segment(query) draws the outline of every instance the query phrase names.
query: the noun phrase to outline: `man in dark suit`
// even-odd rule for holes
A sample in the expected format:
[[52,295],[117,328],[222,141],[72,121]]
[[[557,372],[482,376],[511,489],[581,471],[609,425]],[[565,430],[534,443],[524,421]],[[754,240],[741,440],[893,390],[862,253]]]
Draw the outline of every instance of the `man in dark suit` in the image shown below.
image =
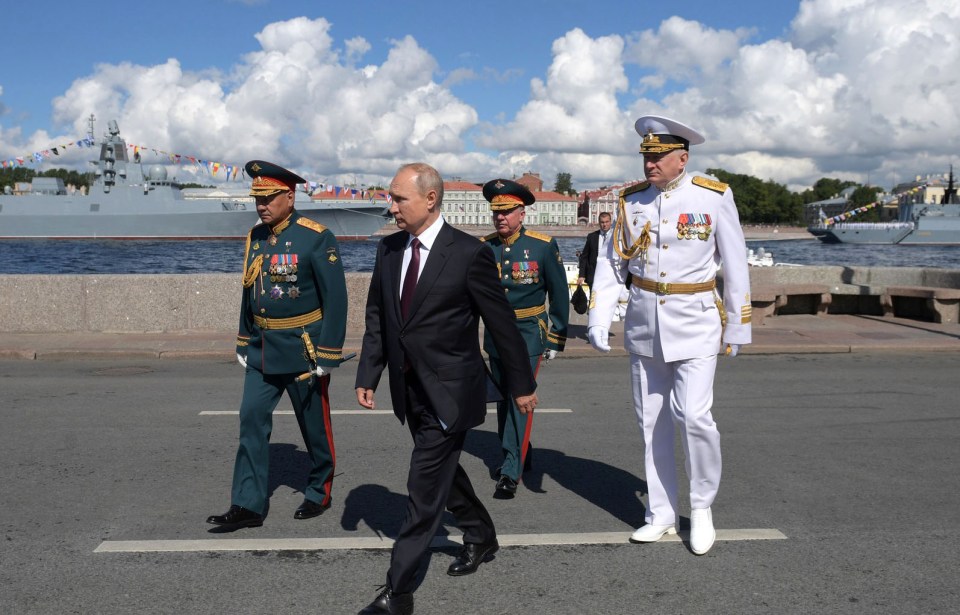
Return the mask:
[[492,251],[487,245],[445,223],[441,215],[443,183],[437,171],[423,162],[402,166],[390,184],[391,210],[401,231],[380,240],[366,306],[366,325],[356,382],[357,400],[363,408],[374,409],[374,393],[384,369],[388,369],[394,411],[401,423],[406,422],[415,441],[408,476],[409,495],[406,516],[394,546],[384,591],[360,614],[412,613],[417,572],[446,508],[452,512],[464,533],[462,550],[447,572],[456,577],[474,572],[498,550],[496,532],[490,517],[458,461],[467,430],[484,422],[486,411],[486,390],[488,374],[479,346],[479,322],[481,317],[497,348],[504,371],[503,393],[511,395],[522,413],[532,412],[537,404],[536,387],[523,340],[517,329],[514,315],[501,287]]
[[599,229],[588,234],[585,244],[580,253],[577,285],[586,284],[589,288],[593,289],[594,278],[598,254],[603,250],[610,235],[611,222],[612,218],[610,212],[601,212],[598,217]]

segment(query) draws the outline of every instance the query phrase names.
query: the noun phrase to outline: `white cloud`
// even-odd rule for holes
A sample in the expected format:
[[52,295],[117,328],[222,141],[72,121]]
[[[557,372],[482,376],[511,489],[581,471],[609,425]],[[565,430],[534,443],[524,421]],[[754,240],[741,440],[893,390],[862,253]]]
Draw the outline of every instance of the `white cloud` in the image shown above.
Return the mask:
[[480,145],[495,150],[519,150],[529,152],[599,153],[607,150],[612,145],[605,139],[620,129],[625,119],[617,103],[617,94],[626,91],[627,81],[622,62],[623,39],[615,35],[592,39],[579,29],[574,29],[553,43],[553,61],[547,72],[546,81],[536,78],[531,81],[531,100],[520,109],[513,120],[501,126],[487,126],[477,140]]
[[557,171],[571,172],[577,187],[614,183],[642,175],[633,121],[642,114],[660,114],[679,119],[703,131],[709,141],[693,151],[692,168],[718,167],[796,186],[809,185],[822,176],[867,179],[887,185],[919,173],[944,170],[960,151],[960,4],[954,0],[802,0],[788,32],[781,38],[756,42],[751,30],[720,30],[675,16],[640,32],[593,37],[576,28],[553,40],[551,66],[529,81],[529,99],[519,108],[480,119],[475,108],[450,92],[460,82],[517,82],[520,70],[454,68],[443,73],[436,59],[411,36],[392,41],[385,61],[358,66],[372,46],[360,36],[338,43],[327,20],[302,18],[268,24],[255,38],[260,47],[238,59],[235,66],[188,72],[176,57],[156,65],[104,64],[74,82],[52,105],[57,125],[73,127],[67,135],[21,134],[17,127],[0,128],[0,149],[4,156],[34,151],[87,133],[86,117],[94,111],[101,126],[115,118],[130,142],[231,162],[265,157],[327,182],[357,174],[387,179],[401,163],[426,159],[447,174],[474,180],[534,170],[551,186]]
[[[298,18],[266,25],[256,36],[261,48],[244,56],[229,72],[192,73],[184,71],[176,58],[156,66],[126,64],[97,66],[93,73],[76,81],[53,104],[55,121],[72,127],[77,135],[86,134],[88,116],[93,109],[102,128],[108,119],[117,119],[127,142],[224,162],[241,163],[253,158],[272,160],[296,169],[322,182],[367,174],[371,181],[390,176],[402,162],[425,159],[432,162],[461,155],[465,149],[463,134],[479,122],[475,111],[433,80],[438,62],[410,36],[392,42],[384,63],[356,69],[352,65],[371,48],[363,38],[349,39],[339,51],[325,19]],[[51,137],[39,132],[30,140],[33,147],[49,147]],[[476,165],[489,168],[491,157],[478,155],[467,157]]]
[[715,70],[723,63],[735,57],[742,41],[751,34],[750,30],[727,31],[710,29],[697,22],[674,16],[664,21],[657,32],[649,30],[629,36],[624,56],[627,61],[654,68],[660,75],[672,78],[689,78]]
[[[679,119],[703,131],[709,142],[693,150],[693,168],[717,167],[799,187],[825,176],[871,180],[886,186],[921,172],[944,169],[960,150],[960,39],[960,3],[947,0],[804,0],[785,40],[747,42],[754,32],[714,30],[677,16],[667,19],[654,29],[627,35],[625,44],[616,37],[591,39],[576,29],[554,43],[554,59],[546,81],[532,80],[531,99],[506,125],[490,127],[483,145],[538,153],[530,164],[548,177],[561,170],[571,172],[577,183],[637,177],[641,172],[631,123],[642,114],[659,114]],[[621,91],[624,68],[634,63],[644,70],[630,85],[634,96],[621,112],[615,98]],[[604,42],[623,46],[622,54],[606,54]]]

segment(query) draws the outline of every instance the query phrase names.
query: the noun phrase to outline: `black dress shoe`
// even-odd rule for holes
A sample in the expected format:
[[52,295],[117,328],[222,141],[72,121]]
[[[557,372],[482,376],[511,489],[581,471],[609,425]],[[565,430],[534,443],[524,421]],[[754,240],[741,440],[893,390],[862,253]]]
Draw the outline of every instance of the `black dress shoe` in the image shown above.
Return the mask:
[[494,494],[494,498],[499,499],[510,499],[515,496],[517,489],[517,482],[508,476],[504,475],[501,475],[496,486]]
[[414,601],[412,593],[394,593],[390,588],[385,588],[377,597],[377,598],[366,607],[360,611],[359,615],[412,615],[414,611]]
[[207,518],[207,522],[211,524],[225,526],[231,526],[238,529],[244,527],[258,527],[263,525],[263,517],[262,515],[237,505],[231,505],[228,511],[221,515],[213,515]]
[[495,539],[488,543],[465,543],[457,559],[448,568],[448,575],[455,576],[461,576],[473,573],[479,568],[480,564],[490,560],[500,547],[498,543]]
[[301,505],[296,510],[293,517],[300,520],[312,518],[320,515],[331,506],[329,502],[325,506],[321,504],[305,498]]

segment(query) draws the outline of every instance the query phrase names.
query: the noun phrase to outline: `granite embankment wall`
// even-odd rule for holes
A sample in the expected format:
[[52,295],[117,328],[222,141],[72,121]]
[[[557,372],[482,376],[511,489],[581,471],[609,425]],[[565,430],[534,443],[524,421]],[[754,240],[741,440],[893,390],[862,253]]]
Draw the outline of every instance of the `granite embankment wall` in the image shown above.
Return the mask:
[[[185,275],[0,275],[0,332],[65,332],[88,331],[117,332],[151,332],[185,330],[211,330],[236,331],[239,315],[241,284],[239,274]],[[750,270],[754,287],[766,285],[825,284],[834,295],[829,311],[839,313],[876,313],[878,298],[888,286],[918,286],[960,289],[960,271],[926,268],[834,267],[758,267]],[[350,300],[349,329],[360,330],[363,326],[363,314],[370,273],[347,273],[347,283]],[[586,319],[571,312],[573,323],[582,324]]]

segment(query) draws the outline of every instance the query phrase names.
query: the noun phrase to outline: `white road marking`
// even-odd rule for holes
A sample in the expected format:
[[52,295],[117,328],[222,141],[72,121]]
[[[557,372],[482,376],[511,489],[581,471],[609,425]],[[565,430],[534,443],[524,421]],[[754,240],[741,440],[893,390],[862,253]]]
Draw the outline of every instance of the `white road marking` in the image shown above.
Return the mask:
[[[393,409],[381,410],[376,410],[354,409],[347,410],[331,410],[331,415],[394,415]],[[198,412],[202,416],[235,416],[239,414],[239,410],[209,410]],[[535,414],[556,413],[572,413],[573,409],[558,408],[554,409],[548,408],[541,409],[539,408],[535,410]],[[295,413],[291,410],[274,410],[273,415],[292,415]]]
[[[269,539],[231,538],[188,540],[103,541],[93,553],[161,552],[242,551],[272,551],[295,550],[302,551],[333,550],[375,550],[392,548],[394,540],[390,538],[368,537],[350,537],[346,538],[277,538]],[[601,532],[595,533],[516,534],[498,535],[498,542],[502,547],[521,546],[629,544],[630,532]],[[716,541],[786,540],[787,536],[775,529],[718,529]],[[462,536],[434,537],[431,548],[443,548],[462,544]],[[658,542],[680,542],[686,538],[685,531],[678,535],[665,536]]]

